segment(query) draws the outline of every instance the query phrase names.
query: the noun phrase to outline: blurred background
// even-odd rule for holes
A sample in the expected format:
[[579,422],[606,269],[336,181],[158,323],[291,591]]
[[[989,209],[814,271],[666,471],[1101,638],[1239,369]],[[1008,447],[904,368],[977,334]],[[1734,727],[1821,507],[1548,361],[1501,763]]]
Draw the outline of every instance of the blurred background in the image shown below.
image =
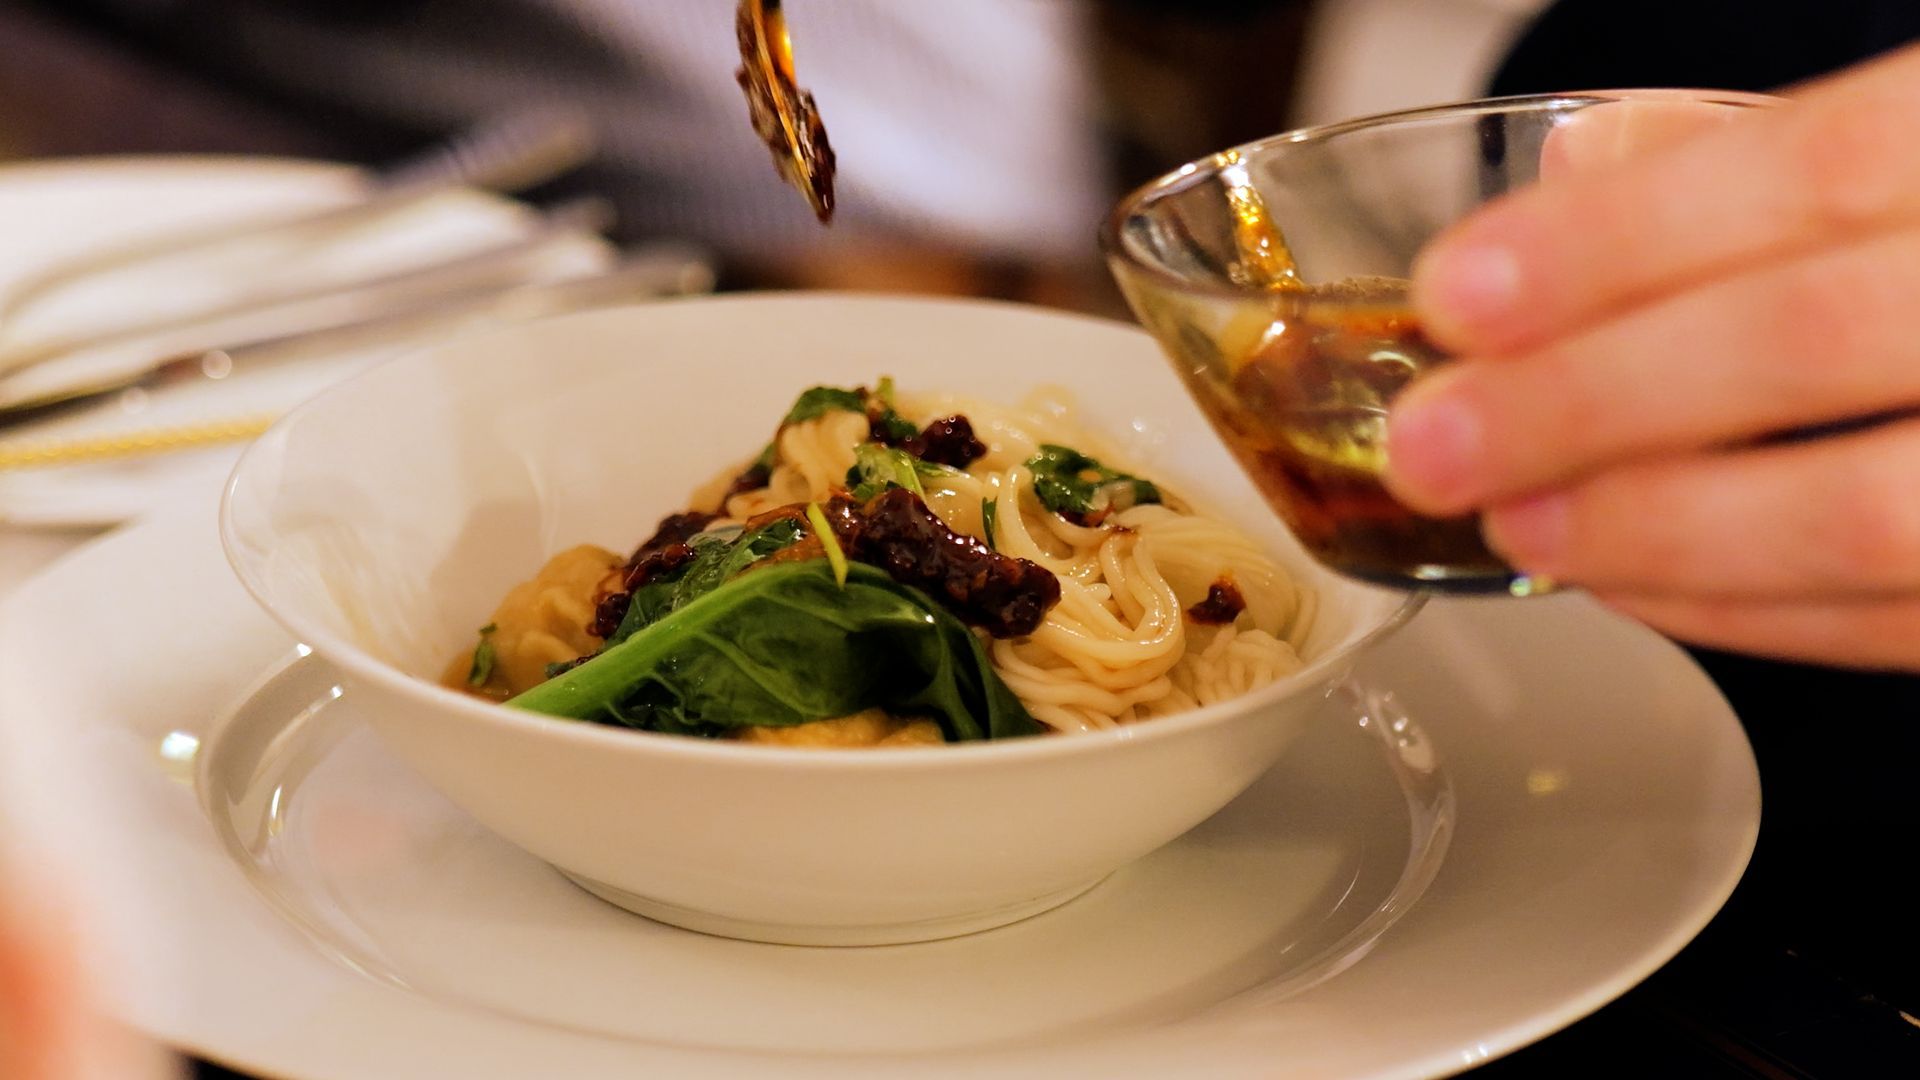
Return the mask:
[[9,0],[0,12],[0,159],[163,152],[274,154],[377,163],[507,107],[558,98],[590,109],[602,143],[597,163],[535,199],[589,189],[618,203],[617,240],[690,239],[720,256],[723,287],[824,286],[985,294],[1119,314],[1092,240],[1099,217],[1118,193],[1199,154],[1289,127],[1481,93],[1498,58],[1542,0],[1222,0],[1177,4],[1129,0],[977,0],[966,4],[839,0],[788,5],[801,84],[816,95],[840,160],[840,213],[831,230],[818,230],[795,194],[782,188],[750,131],[737,87],[730,2],[709,0]]
[[[1641,84],[1770,89],[1920,36],[1916,1],[1565,0],[1537,27],[1542,0],[788,0],[800,84],[814,93],[839,156],[839,214],[826,230],[775,174],[734,81],[733,0],[0,0],[0,167],[51,158],[133,154],[273,155],[379,164],[523,105],[563,101],[590,114],[600,146],[593,164],[526,195],[544,206],[589,193],[614,203],[618,244],[689,240],[714,256],[721,288],[830,287],[997,296],[1126,317],[1097,256],[1095,229],[1118,193],[1199,155],[1291,127],[1483,94]],[[1642,1075],[1646,1061],[1695,1063],[1685,1076],[1912,1076],[1882,1063],[1920,1060],[1916,942],[1898,904],[1911,848],[1912,709],[1870,704],[1912,700],[1912,683],[1698,654],[1745,718],[1768,781],[1768,823],[1747,882],[1712,928],[1657,977],[1596,1017],[1480,1076]],[[0,591],[163,491],[148,471],[112,488],[75,469],[17,469],[0,489]],[[9,1035],[84,1022],[32,990],[56,946],[40,907],[59,911],[63,897],[20,896],[38,856],[1,847],[0,925],[0,1076],[135,1076],[124,1063],[8,1071]],[[16,218],[0,239],[0,271],[25,276],[58,245],[29,233],[87,233],[76,249],[132,229],[125,206],[56,220],[23,197],[22,169],[0,201]],[[58,495],[61,512],[24,526],[20,508]],[[39,191],[43,204],[73,208],[71,192]],[[1523,33],[1533,47],[1494,74]],[[1788,1067],[1787,1059],[1840,1061],[1828,1069]],[[1830,739],[1828,721],[1843,721],[1851,739]]]

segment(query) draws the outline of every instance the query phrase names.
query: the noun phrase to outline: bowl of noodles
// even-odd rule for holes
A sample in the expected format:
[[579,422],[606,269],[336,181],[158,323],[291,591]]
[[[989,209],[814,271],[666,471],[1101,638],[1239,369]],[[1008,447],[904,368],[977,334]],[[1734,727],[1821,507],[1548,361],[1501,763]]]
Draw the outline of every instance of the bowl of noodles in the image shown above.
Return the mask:
[[795,295],[722,297],[586,313],[453,340],[374,370],[299,408],[253,445],[236,468],[222,511],[222,539],[242,584],[329,666],[389,749],[476,819],[606,900],[664,922],[727,936],[800,944],[879,944],[934,939],[998,926],[1060,905],[1219,810],[1280,758],[1364,648],[1408,619],[1419,602],[1319,570],[1265,508],[1143,333],[1115,323],[995,303]]

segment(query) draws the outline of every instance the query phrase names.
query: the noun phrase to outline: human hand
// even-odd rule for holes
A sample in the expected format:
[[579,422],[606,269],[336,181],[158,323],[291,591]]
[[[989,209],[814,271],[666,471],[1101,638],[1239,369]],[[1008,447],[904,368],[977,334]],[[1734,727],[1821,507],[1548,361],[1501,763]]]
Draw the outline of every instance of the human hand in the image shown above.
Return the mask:
[[[95,906],[79,883],[77,852],[94,851],[100,837],[87,812],[112,813],[117,797],[86,782],[97,779],[66,726],[14,721],[20,710],[0,709],[0,742],[10,751],[0,758],[0,1078],[7,1080],[165,1080],[179,1075],[170,1056],[103,1013],[103,972],[131,982],[130,970],[152,963],[137,950],[110,949],[114,934],[91,918]],[[87,790],[86,799],[72,799],[74,790]],[[76,829],[76,819],[91,823]]]
[[159,1050],[101,1016],[80,972],[80,932],[71,924],[72,906],[54,904],[45,894],[45,883],[21,872],[19,864],[0,858],[0,946],[0,1077],[15,1080],[158,1080],[178,1074]]
[[[1488,542],[1522,569],[1587,588],[1604,601],[1680,638],[1725,648],[1825,662],[1920,671],[1920,314],[1920,49],[1909,50],[1796,91],[1782,108],[1751,110],[1724,124],[1646,124],[1644,139],[1595,140],[1569,154],[1549,146],[1546,182],[1488,205],[1435,240],[1415,268],[1414,300],[1434,338],[1464,358],[1413,385],[1395,405],[1389,426],[1390,488],[1412,507],[1437,515],[1482,510]],[[1779,439],[1781,433],[1889,414],[1881,423],[1816,438]]]

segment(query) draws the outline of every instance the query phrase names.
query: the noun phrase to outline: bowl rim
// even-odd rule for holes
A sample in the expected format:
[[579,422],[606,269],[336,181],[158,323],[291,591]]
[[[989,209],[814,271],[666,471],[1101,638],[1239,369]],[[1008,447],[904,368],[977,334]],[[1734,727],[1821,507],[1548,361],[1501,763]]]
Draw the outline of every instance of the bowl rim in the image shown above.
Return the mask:
[[1122,264],[1131,272],[1147,276],[1163,287],[1195,296],[1240,299],[1263,292],[1252,287],[1202,281],[1182,276],[1131,252],[1123,237],[1124,224],[1148,202],[1213,174],[1230,164],[1235,157],[1246,158],[1288,145],[1322,142],[1358,131],[1423,122],[1453,116],[1522,112],[1580,103],[1593,104],[1611,101],[1672,101],[1759,109],[1786,104],[1788,99],[1776,95],[1723,89],[1674,87],[1602,89],[1475,98],[1377,113],[1283,132],[1231,146],[1187,162],[1136,187],[1119,198],[1098,229],[1098,244],[1108,262]]
[[1108,729],[1011,739],[884,748],[766,746],[603,725],[489,703],[403,671],[309,619],[274,604],[245,551],[250,545],[237,526],[235,504],[245,474],[270,456],[268,448],[287,429],[395,366],[425,363],[448,348],[533,333],[563,322],[641,315],[664,306],[873,305],[969,308],[992,317],[1007,315],[1080,322],[1152,339],[1141,330],[1120,321],[1007,301],[962,297],[908,296],[831,291],[796,293],[770,291],[735,293],[620,305],[558,315],[441,338],[360,372],[295,407],[243,451],[222,489],[217,528],[226,562],[255,603],[321,660],[427,708],[450,709],[475,721],[537,737],[544,734],[615,752],[664,754],[668,759],[789,770],[799,764],[818,771],[951,770],[1120,750],[1251,717],[1283,699],[1320,684],[1337,682],[1341,667],[1412,619],[1429,599],[1425,591],[1413,591],[1358,636],[1271,683],[1228,701]]

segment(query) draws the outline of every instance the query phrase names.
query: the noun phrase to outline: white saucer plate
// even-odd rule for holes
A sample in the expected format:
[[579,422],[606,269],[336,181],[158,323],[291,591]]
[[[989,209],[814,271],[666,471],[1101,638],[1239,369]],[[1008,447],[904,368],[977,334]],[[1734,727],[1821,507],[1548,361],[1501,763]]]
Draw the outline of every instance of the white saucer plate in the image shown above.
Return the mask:
[[1319,726],[1250,792],[1205,825],[1057,910],[999,930],[945,942],[866,949],[800,949],[711,938],[649,922],[602,903],[468,819],[384,751],[314,657],[283,666],[295,647],[238,589],[220,557],[210,499],[196,498],[81,550],[22,588],[0,615],[0,714],[6,724],[62,725],[78,791],[95,791],[121,826],[113,915],[148,928],[150,956],[116,986],[119,1013],[154,1036],[238,1066],[286,1078],[900,1075],[1419,1077],[1451,1074],[1552,1032],[1616,997],[1672,956],[1725,901],[1752,851],[1760,803],[1752,755],[1736,720],[1705,676],[1671,645],[1574,597],[1522,602],[1440,601],[1361,664],[1355,697],[1335,696]]

